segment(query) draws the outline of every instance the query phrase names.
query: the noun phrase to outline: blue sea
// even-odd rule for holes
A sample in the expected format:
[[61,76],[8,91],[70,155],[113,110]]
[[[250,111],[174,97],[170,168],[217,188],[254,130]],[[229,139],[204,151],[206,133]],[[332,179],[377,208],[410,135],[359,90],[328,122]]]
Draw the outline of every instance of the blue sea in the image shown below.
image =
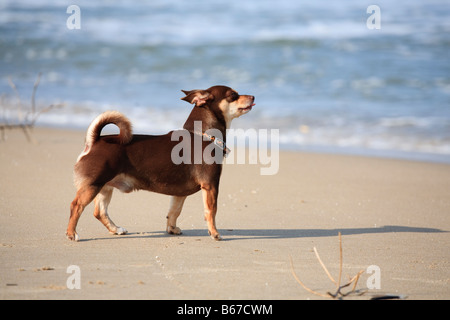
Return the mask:
[[[241,93],[256,95],[256,105],[252,112],[233,122],[232,128],[279,129],[281,148],[286,149],[371,155],[446,162],[450,162],[450,4],[447,0],[307,1],[285,0],[208,1],[190,0],[115,1],[101,0],[91,1],[1,0],[0,8],[0,121],[18,122],[18,113],[12,106],[17,106],[19,93],[23,111],[29,105],[35,80],[42,73],[36,95],[37,109],[64,102],[63,107],[41,115],[36,125],[85,129],[98,113],[110,109],[122,111],[133,121],[135,132],[162,133],[182,126],[192,107],[180,99],[183,95],[180,90],[202,89],[218,84],[229,85]],[[80,8],[79,29],[68,29],[67,21],[74,12],[66,10],[72,4]],[[379,7],[379,29],[369,28],[367,21],[373,15],[366,9],[374,3]],[[17,88],[17,92],[11,89],[11,80]]]

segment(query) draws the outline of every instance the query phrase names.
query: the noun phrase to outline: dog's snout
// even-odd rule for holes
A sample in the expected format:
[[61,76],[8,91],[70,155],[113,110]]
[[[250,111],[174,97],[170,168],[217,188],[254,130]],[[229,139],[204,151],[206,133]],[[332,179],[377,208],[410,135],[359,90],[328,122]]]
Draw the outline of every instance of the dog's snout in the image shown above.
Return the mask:
[[247,100],[248,101],[249,101],[253,103],[255,99],[256,98],[252,95],[247,95],[245,96]]

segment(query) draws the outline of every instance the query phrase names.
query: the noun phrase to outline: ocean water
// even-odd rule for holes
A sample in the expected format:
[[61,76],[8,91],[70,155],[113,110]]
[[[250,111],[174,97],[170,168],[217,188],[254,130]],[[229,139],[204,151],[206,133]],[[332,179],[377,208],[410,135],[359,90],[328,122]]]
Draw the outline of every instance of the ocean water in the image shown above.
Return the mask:
[[[447,0],[351,1],[295,1],[289,0],[205,1],[157,0],[136,2],[99,0],[94,1],[2,0],[0,8],[0,121],[19,122],[17,109],[18,99],[8,80],[12,79],[18,90],[23,109],[29,106],[34,82],[38,74],[42,75],[36,95],[38,109],[51,104],[64,103],[63,107],[41,115],[36,124],[85,129],[98,113],[110,109],[122,111],[133,121],[136,133],[162,133],[182,126],[191,109],[190,105],[180,99],[183,95],[180,90],[202,89],[218,84],[231,86],[242,94],[256,95],[256,105],[251,112],[233,123],[232,128],[279,129],[281,148],[391,156],[450,162],[450,5]],[[80,7],[80,29],[69,29],[66,22],[72,13],[65,12],[72,3]],[[380,9],[380,29],[368,29],[367,20],[371,15],[366,8],[375,3]]]

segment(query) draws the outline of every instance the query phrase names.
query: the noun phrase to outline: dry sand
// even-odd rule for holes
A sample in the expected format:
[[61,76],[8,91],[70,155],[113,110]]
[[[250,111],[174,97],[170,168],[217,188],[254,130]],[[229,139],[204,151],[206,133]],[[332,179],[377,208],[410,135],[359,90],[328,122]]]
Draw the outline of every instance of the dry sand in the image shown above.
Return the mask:
[[[93,205],[88,206],[79,221],[78,232],[82,241],[76,243],[68,241],[64,236],[69,216],[69,206],[75,194],[72,178],[73,163],[83,148],[84,132],[37,128],[32,132],[37,144],[28,143],[21,131],[7,131],[7,140],[0,143],[0,299],[319,299],[299,286],[291,273],[289,259],[291,255],[297,276],[309,287],[320,292],[333,291],[334,286],[324,273],[313,252],[314,246],[335,279],[339,272],[338,232],[342,232],[343,252],[343,281],[372,265],[379,266],[380,289],[370,289],[360,300],[387,293],[406,295],[408,299],[450,299],[450,165],[361,157],[281,152],[279,174],[262,177],[259,165],[225,165],[222,175],[217,223],[224,240],[217,243],[207,235],[200,192],[188,198],[178,222],[184,234],[180,236],[170,236],[164,233],[169,197],[143,191],[125,195],[115,191],[110,207],[110,215],[115,222],[129,231],[129,235],[113,236],[92,216]],[[71,264],[79,267],[81,289],[68,289],[66,283],[71,274],[66,271]],[[365,289],[372,274],[363,272],[356,289]]]

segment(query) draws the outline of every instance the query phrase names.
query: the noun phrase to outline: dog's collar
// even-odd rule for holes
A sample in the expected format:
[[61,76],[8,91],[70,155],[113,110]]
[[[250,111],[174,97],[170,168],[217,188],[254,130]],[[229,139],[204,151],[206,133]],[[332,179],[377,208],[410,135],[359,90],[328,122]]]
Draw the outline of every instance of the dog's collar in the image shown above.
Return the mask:
[[224,157],[227,157],[228,155],[231,151],[230,149],[226,147],[226,143],[221,139],[211,135],[210,135],[206,133],[194,132],[193,133],[200,136],[205,137],[211,141],[218,147],[222,150],[223,150]]

